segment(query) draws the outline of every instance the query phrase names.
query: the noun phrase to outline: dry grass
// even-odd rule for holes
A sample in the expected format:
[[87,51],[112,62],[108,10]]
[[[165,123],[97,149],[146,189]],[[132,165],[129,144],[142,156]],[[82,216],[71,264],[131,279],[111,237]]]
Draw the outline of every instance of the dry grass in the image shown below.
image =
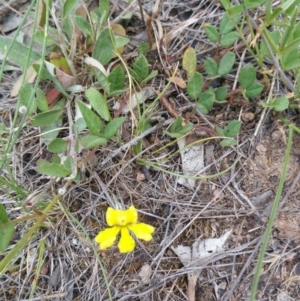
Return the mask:
[[[196,187],[191,190],[178,184],[178,178],[170,174],[136,165],[136,159],[148,157],[151,161],[160,162],[161,158],[178,150],[174,144],[155,153],[153,152],[171,141],[158,126],[150,134],[143,137],[143,152],[136,157],[129,148],[122,147],[116,142],[100,148],[93,155],[84,151],[78,155],[78,161],[87,159],[80,172],[81,181],[74,182],[29,243],[14,260],[0,282],[0,300],[67,300],[88,301],[109,300],[106,283],[92,247],[94,238],[100,229],[105,228],[105,211],[114,196],[126,207],[132,204],[138,209],[141,221],[153,225],[156,229],[153,241],[147,243],[141,242],[133,253],[125,255],[119,253],[116,247],[98,253],[105,270],[113,300],[123,301],[128,300],[186,300],[187,275],[191,268],[184,267],[170,247],[179,244],[191,246],[198,237],[209,238],[221,236],[227,229],[234,229],[224,252],[215,254],[201,262],[202,272],[196,286],[196,301],[228,300],[248,300],[251,283],[261,239],[280,173],[280,168],[276,164],[283,161],[285,146],[284,136],[274,140],[271,135],[279,127],[272,113],[264,114],[254,101],[246,105],[228,104],[215,107],[205,119],[196,114],[193,121],[202,127],[223,126],[247,112],[254,113],[254,121],[244,121],[239,137],[239,144],[229,149],[220,147],[217,140],[205,143],[205,175],[214,174],[226,169],[240,156],[239,162],[234,170],[214,179],[198,181]],[[174,65],[165,61],[165,55],[181,60],[183,51],[189,44],[197,50],[199,66],[207,56],[214,56],[218,50],[206,37],[202,27],[204,23],[217,24],[223,12],[216,1],[189,1],[189,5],[179,1],[162,1],[156,16],[159,23],[153,21],[156,44],[159,39],[159,25],[164,32],[166,44],[153,54],[162,70],[159,75],[151,84],[158,90],[162,90],[166,82],[164,78],[171,75]],[[39,130],[28,125],[23,130],[10,156],[9,162],[15,179],[30,195],[26,200],[21,199],[16,203],[16,196],[8,189],[1,189],[1,203],[5,205],[11,219],[20,218],[26,210],[30,212],[36,203],[41,206],[52,198],[57,189],[63,185],[63,181],[56,182],[36,172],[36,163],[39,158],[49,155],[41,143]],[[270,242],[258,293],[258,300],[300,300],[298,261],[299,257],[298,238],[282,237],[280,230],[274,229]],[[299,224],[299,201],[296,182],[291,186],[299,170],[299,139],[295,139],[291,171],[285,186],[284,194],[289,196],[281,210],[287,216],[293,216],[294,224]],[[10,99],[9,94],[16,77],[16,72],[7,72],[0,86],[1,96],[1,122],[9,126],[13,119],[15,99]],[[185,113],[191,109],[191,103],[180,89],[172,86],[167,93],[169,101],[175,110]],[[146,37],[138,6],[130,8],[134,12],[133,25],[133,40]],[[225,78],[227,87],[235,89],[235,76],[239,65],[252,59],[236,51],[238,59],[232,74]],[[180,156],[178,152],[162,166],[170,172],[178,173],[181,169]],[[113,19],[118,18],[127,5],[125,1],[112,1]],[[164,105],[160,104],[153,115],[168,122],[172,117]],[[16,227],[13,244],[20,239],[32,222],[24,222]],[[149,283],[142,283],[139,273],[144,265],[150,265],[152,271]],[[275,78],[273,94],[286,88]],[[151,15],[153,1],[143,2],[147,14]],[[147,180],[137,181],[137,173],[146,174]],[[9,179],[7,168],[1,170],[2,177]],[[132,49],[124,57],[130,65]],[[263,171],[261,166],[270,166],[270,171]],[[130,135],[127,142],[131,145],[134,136]],[[183,70],[179,69],[178,76],[185,76]],[[203,137],[208,134],[200,130],[199,135]],[[285,129],[280,128],[281,133],[285,135]],[[260,146],[264,146],[266,150],[262,152]],[[269,191],[266,197],[260,196]],[[111,107],[115,100],[111,98]]]

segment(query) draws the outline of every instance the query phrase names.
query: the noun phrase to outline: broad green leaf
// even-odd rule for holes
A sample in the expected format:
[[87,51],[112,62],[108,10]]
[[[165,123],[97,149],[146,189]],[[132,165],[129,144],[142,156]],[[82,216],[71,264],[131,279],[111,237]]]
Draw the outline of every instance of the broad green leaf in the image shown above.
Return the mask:
[[35,116],[31,123],[34,126],[45,126],[50,125],[56,122],[61,115],[63,114],[63,110],[61,109],[57,109],[41,113]]
[[78,1],[79,0],[67,0],[64,2],[63,11],[63,17],[65,18],[74,10],[76,5],[77,5]]
[[114,47],[111,40],[110,36],[110,32],[107,28],[100,33],[100,34],[96,42],[93,53],[92,57],[96,59],[103,65],[105,65],[109,63],[113,56],[114,52]]
[[[33,88],[31,84],[26,83],[21,86],[19,93],[19,98],[20,104],[21,104],[26,107],[29,115],[30,115],[36,112],[37,108],[37,106],[34,96],[32,100],[31,97],[32,95],[33,97]],[[31,105],[30,103],[31,100]]]
[[287,71],[295,68],[298,66],[299,66],[300,57],[299,53],[297,49],[295,49],[281,56],[280,60],[281,62],[282,68]]
[[73,20],[72,22],[70,17],[63,19],[63,29],[66,34],[66,35],[70,42],[71,40],[73,35],[74,29],[74,25],[75,27]]
[[135,61],[134,64],[133,69],[138,76],[142,80],[143,80],[148,76],[149,72],[149,67],[148,62],[145,56],[144,55],[140,55]]
[[256,71],[252,64],[246,64],[246,65],[242,67],[239,73],[238,78],[239,82],[242,87],[246,89],[251,86],[256,78]]
[[97,136],[92,135],[88,135],[83,137],[82,136],[81,140],[80,140],[83,147],[89,149],[89,148],[93,148],[99,146],[103,146],[107,144],[107,140],[104,138]]
[[235,42],[238,40],[239,35],[238,33],[234,31],[235,32],[230,32],[221,37],[220,45],[224,47],[226,47],[230,46]]
[[[275,52],[279,41],[281,36],[280,31],[277,29],[276,29],[272,32],[271,32],[266,29],[265,28],[265,32],[266,38],[271,39],[271,44],[269,41],[268,43],[271,49],[271,50]],[[260,44],[260,53],[265,57],[270,57],[269,50],[268,50],[264,41],[261,41]]]
[[175,120],[171,127],[170,127],[169,131],[172,133],[177,132],[182,126],[182,122],[183,120],[181,116],[178,116]]
[[49,108],[47,100],[44,92],[39,88],[37,88],[36,93],[36,100],[37,106],[40,111],[45,112],[49,110]]
[[258,96],[262,91],[264,87],[260,83],[256,83],[256,82],[252,84],[246,89],[246,94],[245,92],[246,97],[251,98]]
[[0,225],[9,221],[9,219],[5,208],[3,204],[0,203]]
[[57,139],[52,140],[48,146],[48,148],[47,148],[49,152],[58,153],[62,153],[66,151],[67,147],[67,143],[64,139],[60,138],[55,138]]
[[143,43],[139,44],[138,49],[138,54],[141,55],[145,54],[145,53],[149,52],[150,48],[149,49],[149,44],[147,43],[141,42]]
[[216,100],[218,101],[222,101],[226,99],[227,91],[226,87],[222,86],[218,88],[217,88],[215,92]]
[[224,136],[227,137],[233,138],[235,136],[239,133],[241,126],[241,122],[237,120],[233,120],[229,122],[229,124],[225,127],[224,132]]
[[206,72],[208,75],[213,76],[217,75],[218,70],[218,66],[216,62],[211,58],[207,58],[204,63],[204,67]]
[[151,72],[142,82],[141,80],[141,84],[143,84],[149,81],[153,78],[156,77],[157,73],[158,75],[158,70],[155,70],[151,71]]
[[51,176],[63,178],[68,176],[69,174],[70,176],[71,171],[64,166],[65,165],[55,163],[45,162],[44,160],[37,166],[37,170],[39,173]]
[[[222,19],[220,23],[220,34],[224,35],[228,33],[235,28],[235,23],[237,23],[239,21],[240,17],[240,15],[238,14],[230,17],[228,14],[229,13],[225,13],[222,18]],[[233,22],[232,20],[233,18]]]
[[5,251],[13,237],[14,233],[14,225],[12,222],[8,222],[4,224],[0,224],[0,251],[1,253]]
[[57,137],[60,131],[60,127],[61,123],[59,125],[55,124],[53,124],[46,126],[42,128],[42,139],[45,144],[48,145]]
[[114,37],[116,48],[120,51],[118,52],[122,53],[119,49],[123,47],[129,43],[130,41],[130,39],[126,37],[118,35],[115,35]]
[[224,75],[229,74],[230,70],[231,71],[235,61],[235,54],[232,52],[227,52],[222,58],[219,64],[218,74],[220,75]]
[[[29,52],[29,48],[26,46],[16,41],[15,41],[10,51],[7,55],[8,58],[13,62],[19,66],[24,70]],[[0,35],[0,49],[2,53],[6,54],[7,49],[10,45],[12,40],[10,38]],[[40,60],[42,56],[38,53],[32,50],[30,54],[29,61],[29,65],[36,61]]]
[[109,0],[100,0],[99,3],[99,7],[102,18],[101,19],[105,22],[106,22],[109,14]]
[[113,138],[111,137],[115,136],[119,129],[122,125],[126,118],[124,117],[120,117],[112,120],[108,123],[103,132],[104,136],[107,140]]
[[196,70],[197,62],[196,52],[195,52],[194,48],[190,47],[188,47],[185,51],[183,57],[183,61],[182,63],[183,69],[187,71],[188,78],[189,78],[193,75]]
[[281,96],[283,97],[280,97],[276,99],[271,103],[272,107],[275,111],[282,111],[288,108],[289,106],[289,101],[285,96]]
[[[33,38],[38,44],[43,45],[45,36],[45,31],[43,30],[38,30],[40,31],[36,31],[33,35]],[[55,44],[55,41],[50,37],[52,36],[47,35],[46,38],[46,46],[48,46],[48,47]]]
[[120,66],[116,66],[111,72],[108,77],[109,87],[109,91],[110,93],[121,90],[124,86],[125,82],[125,73],[122,67]]
[[77,26],[81,31],[83,33],[86,35],[90,35],[92,34],[92,30],[91,26],[85,19],[80,16],[74,16],[74,19],[75,23]]
[[109,110],[106,99],[105,98],[99,91],[92,87],[85,91],[85,95],[88,99],[90,103],[93,108],[104,120],[109,121],[111,118]]
[[73,161],[71,157],[69,155],[64,161],[63,163],[64,167],[66,167],[71,173],[73,170]]
[[195,72],[189,80],[187,86],[187,92],[190,98],[194,99],[198,98],[201,92],[203,86],[204,80],[202,74]]
[[61,164],[61,158],[57,155],[53,155],[50,160],[51,163],[54,163]]
[[206,27],[205,25],[205,32],[208,38],[211,42],[216,43],[219,41],[220,37],[220,35],[216,27],[211,25],[207,25]]
[[90,109],[82,102],[78,100],[77,102],[78,106],[87,125],[92,134],[97,136],[103,130],[104,126],[99,117]]
[[189,123],[185,125],[180,128],[177,132],[181,136],[187,133],[192,130],[194,126],[192,125],[194,124]]
[[228,147],[234,145],[236,145],[237,141],[236,139],[230,138],[226,138],[228,139],[224,139],[220,142],[220,146],[224,147]]
[[225,136],[224,131],[224,130],[217,126],[216,125],[215,130],[218,134],[218,135],[222,137]]
[[201,112],[205,114],[207,114],[213,105],[215,97],[215,96],[213,93],[209,92],[205,92],[203,93],[202,93],[199,99],[196,104],[197,109]]

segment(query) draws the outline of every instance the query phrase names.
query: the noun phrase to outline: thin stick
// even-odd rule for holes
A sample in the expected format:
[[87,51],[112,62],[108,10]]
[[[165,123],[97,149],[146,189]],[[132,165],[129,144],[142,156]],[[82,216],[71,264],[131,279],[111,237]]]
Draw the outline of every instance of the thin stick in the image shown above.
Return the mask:
[[143,10],[141,2],[141,0],[138,0],[140,11],[141,16],[142,20],[144,26],[146,26],[145,20],[144,17]]

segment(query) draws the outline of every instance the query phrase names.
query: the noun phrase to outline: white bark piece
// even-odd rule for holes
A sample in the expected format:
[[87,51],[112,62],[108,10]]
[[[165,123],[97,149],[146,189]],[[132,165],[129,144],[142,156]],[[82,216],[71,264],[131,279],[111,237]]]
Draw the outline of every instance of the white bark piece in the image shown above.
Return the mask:
[[197,280],[203,268],[200,266],[199,260],[210,256],[214,254],[222,251],[225,243],[232,232],[232,230],[228,230],[222,237],[210,239],[201,240],[201,236],[193,243],[192,248],[187,246],[180,245],[176,247],[171,247],[178,257],[184,266],[193,267],[195,268],[192,271],[188,273],[188,283],[187,296],[190,301],[195,301],[195,288]]
[[[200,171],[204,168],[204,147],[203,143],[195,144],[189,147],[185,147],[186,143],[186,139],[185,137],[180,139],[177,143],[180,150],[180,153],[182,161],[182,170],[184,175],[187,176],[194,176],[198,175]],[[180,177],[178,180],[178,183],[190,189],[194,188],[196,181],[195,179],[191,179],[185,178]]]
[[141,277],[141,282],[144,284],[149,283],[152,273],[152,269],[150,265],[148,264],[144,264],[146,265],[143,265],[139,273],[140,279]]

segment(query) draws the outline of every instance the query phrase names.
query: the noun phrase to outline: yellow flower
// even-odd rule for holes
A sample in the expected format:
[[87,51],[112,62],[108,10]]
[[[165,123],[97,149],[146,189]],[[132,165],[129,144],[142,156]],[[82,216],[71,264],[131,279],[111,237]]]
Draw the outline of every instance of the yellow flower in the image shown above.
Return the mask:
[[129,231],[133,232],[137,238],[142,240],[149,241],[152,239],[152,233],[154,232],[155,228],[145,223],[137,223],[138,216],[137,211],[134,206],[130,206],[128,210],[117,210],[110,207],[107,210],[106,215],[106,219],[107,223],[110,227],[103,230],[96,236],[95,241],[100,244],[100,250],[103,250],[112,246],[116,240],[119,233],[121,233],[121,237],[118,244],[118,247],[121,253],[125,253],[134,251],[135,246],[135,241],[131,235]]

